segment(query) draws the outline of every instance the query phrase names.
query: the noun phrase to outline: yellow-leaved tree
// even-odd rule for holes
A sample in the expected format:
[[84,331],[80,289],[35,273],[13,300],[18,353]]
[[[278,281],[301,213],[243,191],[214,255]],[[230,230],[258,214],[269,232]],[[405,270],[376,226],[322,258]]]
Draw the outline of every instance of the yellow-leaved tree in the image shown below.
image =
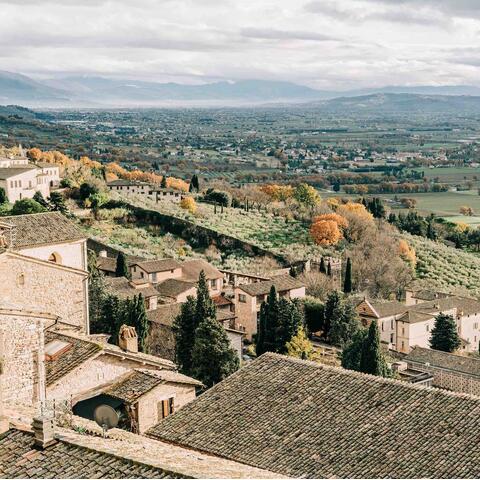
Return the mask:
[[181,208],[182,208],[188,211],[192,214],[196,213],[197,207],[195,200],[191,197],[183,197],[180,203]]

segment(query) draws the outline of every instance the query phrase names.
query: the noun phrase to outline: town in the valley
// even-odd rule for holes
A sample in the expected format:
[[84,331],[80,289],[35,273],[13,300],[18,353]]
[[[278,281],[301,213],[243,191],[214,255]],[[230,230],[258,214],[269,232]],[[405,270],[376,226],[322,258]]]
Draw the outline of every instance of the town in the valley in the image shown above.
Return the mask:
[[[396,212],[378,197],[342,199],[342,195],[324,197],[308,184],[205,185],[201,175],[194,174],[189,181],[84,158],[77,160],[61,153],[15,147],[2,149],[1,166],[0,269],[1,407],[0,472],[3,477],[64,477],[170,478],[391,477],[475,477],[480,471],[477,443],[480,402],[480,302],[473,291],[449,288],[416,274],[419,261],[412,235],[405,235],[392,219],[413,218],[436,232],[441,229],[430,219]],[[287,232],[288,239],[270,245],[235,233],[247,222],[260,219]],[[270,233],[259,230],[257,239]]]

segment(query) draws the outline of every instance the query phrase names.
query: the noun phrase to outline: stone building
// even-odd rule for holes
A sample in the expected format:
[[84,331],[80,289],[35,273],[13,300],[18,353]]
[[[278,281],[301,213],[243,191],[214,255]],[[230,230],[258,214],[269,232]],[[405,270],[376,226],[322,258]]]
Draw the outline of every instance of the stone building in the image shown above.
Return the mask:
[[409,367],[418,370],[429,373],[433,376],[433,386],[444,389],[473,395],[480,396],[480,359],[470,356],[458,355],[431,349],[427,349],[416,346],[411,351],[404,359]]
[[305,285],[300,281],[288,275],[284,275],[275,277],[270,280],[239,285],[234,288],[234,294],[235,312],[239,327],[245,331],[247,338],[251,339],[253,335],[257,332],[257,325],[261,304],[265,301],[270,291],[272,286],[274,286],[279,296],[289,299],[303,298],[305,295]]
[[436,316],[441,313],[454,316],[457,326],[458,332],[462,340],[462,350],[469,351],[478,351],[480,339],[480,302],[475,299],[453,295],[431,292],[428,296],[425,292],[417,294],[407,291],[407,297],[405,302],[372,302],[366,299],[362,300],[356,307],[358,313],[364,325],[368,325],[371,321],[377,321],[379,328],[382,342],[387,343],[391,349],[407,354],[414,346],[429,348],[429,343]]

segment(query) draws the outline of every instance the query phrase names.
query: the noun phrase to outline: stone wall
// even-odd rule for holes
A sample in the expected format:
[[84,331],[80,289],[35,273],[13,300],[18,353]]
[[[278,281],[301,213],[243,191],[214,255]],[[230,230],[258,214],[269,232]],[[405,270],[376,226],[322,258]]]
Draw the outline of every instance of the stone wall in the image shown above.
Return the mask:
[[407,361],[409,367],[425,372],[431,373],[433,376],[433,386],[444,389],[457,392],[480,396],[480,379],[475,377],[452,371],[429,365],[429,366],[422,363]]
[[45,312],[60,317],[60,321],[82,330],[87,332],[88,324],[88,304],[87,279],[86,274],[67,268],[58,267],[50,263],[27,258],[14,254],[6,253],[0,257],[0,277],[2,281],[0,304],[0,308],[8,308],[38,312]]
[[141,397],[138,403],[139,421],[139,433],[143,433],[150,428],[157,424],[161,419],[159,402],[174,397],[174,411],[177,411],[187,403],[195,399],[195,387],[192,385],[187,385],[172,383],[165,383],[154,388],[149,392]]
[[4,403],[31,405],[40,398],[40,389],[43,382],[39,373],[44,365],[39,363],[43,357],[43,338],[44,319],[21,312],[0,310],[0,328],[3,332],[2,387]]
[[136,368],[140,368],[149,369],[148,365],[143,365],[139,362],[137,362],[114,355],[102,353],[98,356],[84,363],[78,368],[63,377],[58,381],[47,387],[47,399],[52,400],[69,400],[73,398],[75,403],[76,397],[89,391],[100,387],[115,380]]

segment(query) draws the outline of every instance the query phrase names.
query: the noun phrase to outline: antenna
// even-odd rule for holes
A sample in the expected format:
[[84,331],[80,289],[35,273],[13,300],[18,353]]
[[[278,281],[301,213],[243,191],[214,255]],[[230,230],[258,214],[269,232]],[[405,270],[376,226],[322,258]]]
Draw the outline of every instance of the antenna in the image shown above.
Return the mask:
[[94,419],[98,425],[102,427],[103,431],[103,437],[106,438],[106,431],[110,429],[114,428],[118,425],[119,419],[119,415],[110,405],[103,404],[96,407],[94,411]]

